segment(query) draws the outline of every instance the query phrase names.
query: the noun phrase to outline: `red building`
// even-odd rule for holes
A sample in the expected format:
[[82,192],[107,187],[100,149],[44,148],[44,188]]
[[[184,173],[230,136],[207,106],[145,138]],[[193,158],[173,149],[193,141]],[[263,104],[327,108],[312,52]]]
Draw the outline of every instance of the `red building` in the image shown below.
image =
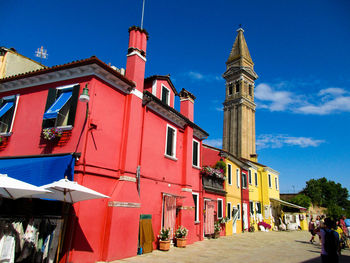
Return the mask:
[[[140,219],[144,216],[151,218],[154,242],[148,238],[149,246],[157,247],[156,237],[161,227],[171,227],[173,232],[177,226],[182,225],[189,229],[188,244],[203,239],[202,196],[202,184],[200,176],[202,140],[209,135],[193,122],[194,104],[195,97],[188,91],[177,92],[169,77],[156,75],[145,79],[147,32],[137,27],[129,28],[130,36],[125,75],[102,62],[96,57],[13,76],[0,80],[0,92],[1,102],[0,113],[1,131],[0,160],[1,172],[38,186],[67,177],[85,186],[109,196],[109,199],[98,199],[75,203],[71,211],[66,233],[60,255],[60,262],[90,262],[114,260],[137,255]],[[32,205],[31,216],[62,216],[62,202],[34,200],[28,201]],[[43,138],[42,133],[45,128],[61,128],[64,134],[59,139],[47,140]],[[78,99],[84,87],[88,87],[89,101],[84,103]],[[180,112],[174,109],[175,95],[180,97]],[[19,206],[23,200],[13,201]]]
[[[224,186],[224,179],[218,178],[214,176],[208,177],[202,175],[203,193],[203,204],[205,212],[204,215],[204,230],[206,235],[210,235],[213,230],[213,226],[212,228],[213,221],[219,221],[226,217],[226,192]],[[221,154],[223,152],[219,149],[205,145],[204,144],[202,149],[203,153],[203,166],[207,166],[214,167],[216,163],[222,159]],[[222,229],[219,235],[225,235],[224,224],[221,224]]]

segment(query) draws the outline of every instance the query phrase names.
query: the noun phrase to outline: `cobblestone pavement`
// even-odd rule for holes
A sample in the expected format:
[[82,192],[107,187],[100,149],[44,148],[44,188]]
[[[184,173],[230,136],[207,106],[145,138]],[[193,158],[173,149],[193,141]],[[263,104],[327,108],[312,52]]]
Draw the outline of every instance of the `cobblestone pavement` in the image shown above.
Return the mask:
[[[321,263],[320,256],[320,244],[309,244],[310,234],[306,231],[292,231],[290,232],[265,232],[245,233],[227,237],[221,237],[217,239],[206,240],[189,245],[185,248],[171,247],[169,251],[165,252],[156,250],[151,253],[141,255],[121,260],[114,261],[111,263],[137,262],[138,263],[183,263],[224,263],[228,262],[261,263],[298,263],[302,262],[307,263]],[[350,263],[350,248],[342,250],[342,255],[340,259],[340,263]]]

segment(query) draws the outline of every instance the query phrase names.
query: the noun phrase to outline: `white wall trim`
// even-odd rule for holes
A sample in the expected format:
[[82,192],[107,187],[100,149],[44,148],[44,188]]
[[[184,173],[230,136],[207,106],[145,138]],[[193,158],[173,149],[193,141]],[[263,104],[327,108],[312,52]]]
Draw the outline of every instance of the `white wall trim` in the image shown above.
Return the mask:
[[129,55],[128,53],[127,57],[135,55],[139,56],[140,58],[146,62],[147,61],[145,57],[143,56],[138,52],[134,50],[135,51],[132,51]]
[[122,181],[136,182],[136,178],[128,176],[120,176],[119,180]]
[[121,207],[136,208],[140,208],[141,206],[141,204],[139,203],[126,202],[110,201],[109,203],[108,201],[108,206],[111,207]]
[[142,100],[143,98],[143,93],[140,91],[136,89],[134,89],[129,93],[133,95],[134,95]]

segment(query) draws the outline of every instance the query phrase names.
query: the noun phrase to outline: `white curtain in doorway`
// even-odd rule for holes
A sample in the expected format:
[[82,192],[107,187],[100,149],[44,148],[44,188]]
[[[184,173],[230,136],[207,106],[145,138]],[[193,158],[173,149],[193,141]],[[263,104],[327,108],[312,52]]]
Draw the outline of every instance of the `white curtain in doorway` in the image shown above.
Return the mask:
[[176,221],[176,197],[172,196],[165,195],[164,198],[164,220],[163,224],[164,228],[170,228],[171,230],[171,237],[173,236],[174,232],[175,225]]

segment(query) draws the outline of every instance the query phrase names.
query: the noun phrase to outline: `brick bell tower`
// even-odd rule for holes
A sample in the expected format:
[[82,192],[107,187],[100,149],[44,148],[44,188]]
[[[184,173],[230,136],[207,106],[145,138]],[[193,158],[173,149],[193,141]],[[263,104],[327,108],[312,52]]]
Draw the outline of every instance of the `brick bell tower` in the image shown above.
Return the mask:
[[223,75],[223,77],[226,81],[226,94],[224,104],[223,149],[238,157],[240,157],[254,161],[257,161],[257,157],[255,143],[255,110],[256,106],[254,102],[254,85],[255,81],[258,77],[254,70],[254,64],[252,60],[243,34],[244,30],[240,27],[237,31],[237,35],[228,59],[226,63],[226,71]]

